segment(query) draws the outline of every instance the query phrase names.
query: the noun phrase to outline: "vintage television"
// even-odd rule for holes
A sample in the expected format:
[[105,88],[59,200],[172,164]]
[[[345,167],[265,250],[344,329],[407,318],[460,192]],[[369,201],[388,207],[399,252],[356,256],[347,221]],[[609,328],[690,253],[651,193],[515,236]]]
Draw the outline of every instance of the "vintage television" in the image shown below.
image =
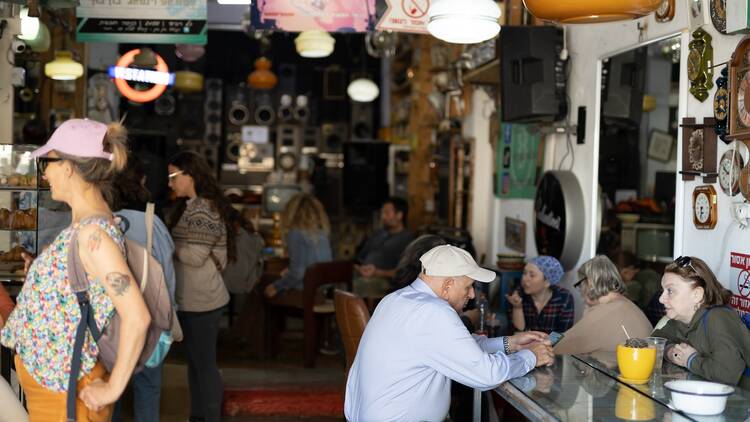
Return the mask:
[[567,114],[565,63],[561,58],[564,37],[562,29],[551,27],[530,27],[504,26],[499,39],[501,86],[501,119],[506,122],[551,122],[564,119]]
[[616,55],[603,62],[602,73],[602,115],[606,124],[622,125],[636,127],[640,126],[642,112],[646,69],[647,49],[643,47]]
[[291,184],[267,184],[263,186],[262,203],[262,208],[263,214],[269,216],[283,211],[286,205],[292,197],[301,191],[300,186]]

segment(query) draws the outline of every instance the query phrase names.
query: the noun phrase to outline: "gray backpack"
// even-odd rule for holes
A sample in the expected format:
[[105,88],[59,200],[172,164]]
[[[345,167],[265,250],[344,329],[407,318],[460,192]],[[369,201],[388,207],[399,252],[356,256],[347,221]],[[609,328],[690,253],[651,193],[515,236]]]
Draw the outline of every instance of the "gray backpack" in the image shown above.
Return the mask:
[[237,256],[233,262],[228,262],[226,267],[221,271],[223,280],[228,291],[233,294],[242,294],[250,292],[260,278],[263,270],[262,250],[264,246],[263,239],[258,235],[253,233],[249,233],[244,229],[240,227],[237,233],[236,240]]

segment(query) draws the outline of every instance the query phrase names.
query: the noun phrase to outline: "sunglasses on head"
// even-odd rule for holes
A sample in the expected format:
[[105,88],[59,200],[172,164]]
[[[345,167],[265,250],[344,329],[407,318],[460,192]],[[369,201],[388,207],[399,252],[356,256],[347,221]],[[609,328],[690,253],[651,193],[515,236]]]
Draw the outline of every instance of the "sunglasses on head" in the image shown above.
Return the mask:
[[183,174],[183,170],[179,170],[168,174],[168,179],[171,180],[172,180],[177,176],[181,174]]
[[37,160],[37,164],[38,168],[41,173],[44,173],[49,163],[62,161],[63,159],[62,158],[50,157],[39,157]]
[[705,282],[705,280],[701,272],[698,271],[692,264],[692,260],[690,256],[681,256],[677,258],[676,258],[674,262],[680,267],[683,268],[687,267],[691,268],[696,275],[702,280]]

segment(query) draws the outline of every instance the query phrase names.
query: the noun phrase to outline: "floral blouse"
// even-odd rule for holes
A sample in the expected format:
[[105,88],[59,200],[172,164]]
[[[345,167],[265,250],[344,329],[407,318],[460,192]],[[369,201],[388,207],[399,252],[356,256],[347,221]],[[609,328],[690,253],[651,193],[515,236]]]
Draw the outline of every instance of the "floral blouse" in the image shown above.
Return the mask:
[[[110,220],[98,217],[79,222],[63,230],[56,238],[33,262],[26,277],[22,290],[18,297],[16,306],[0,335],[0,343],[16,351],[27,370],[40,385],[57,392],[67,391],[76,330],[81,316],[77,299],[70,286],[68,278],[68,254],[71,235],[80,225],[95,224],[105,231],[125,253],[124,236]],[[89,277],[89,296],[97,325],[101,328],[106,327],[116,310],[99,279]],[[82,352],[82,363],[79,379],[92,370],[97,361],[98,348],[88,329]]]

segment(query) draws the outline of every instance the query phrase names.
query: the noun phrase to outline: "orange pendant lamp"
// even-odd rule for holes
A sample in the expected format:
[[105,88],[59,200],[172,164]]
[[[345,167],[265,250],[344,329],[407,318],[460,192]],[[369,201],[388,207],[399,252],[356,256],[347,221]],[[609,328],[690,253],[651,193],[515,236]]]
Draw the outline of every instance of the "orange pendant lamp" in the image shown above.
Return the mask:
[[264,57],[260,57],[254,62],[255,70],[248,75],[247,80],[248,85],[256,89],[272,89],[277,84],[278,80],[277,76],[270,70],[272,63],[271,61]]
[[655,11],[663,0],[524,0],[525,7],[536,17],[543,20],[560,22],[564,24],[595,23],[634,19],[645,16]]

